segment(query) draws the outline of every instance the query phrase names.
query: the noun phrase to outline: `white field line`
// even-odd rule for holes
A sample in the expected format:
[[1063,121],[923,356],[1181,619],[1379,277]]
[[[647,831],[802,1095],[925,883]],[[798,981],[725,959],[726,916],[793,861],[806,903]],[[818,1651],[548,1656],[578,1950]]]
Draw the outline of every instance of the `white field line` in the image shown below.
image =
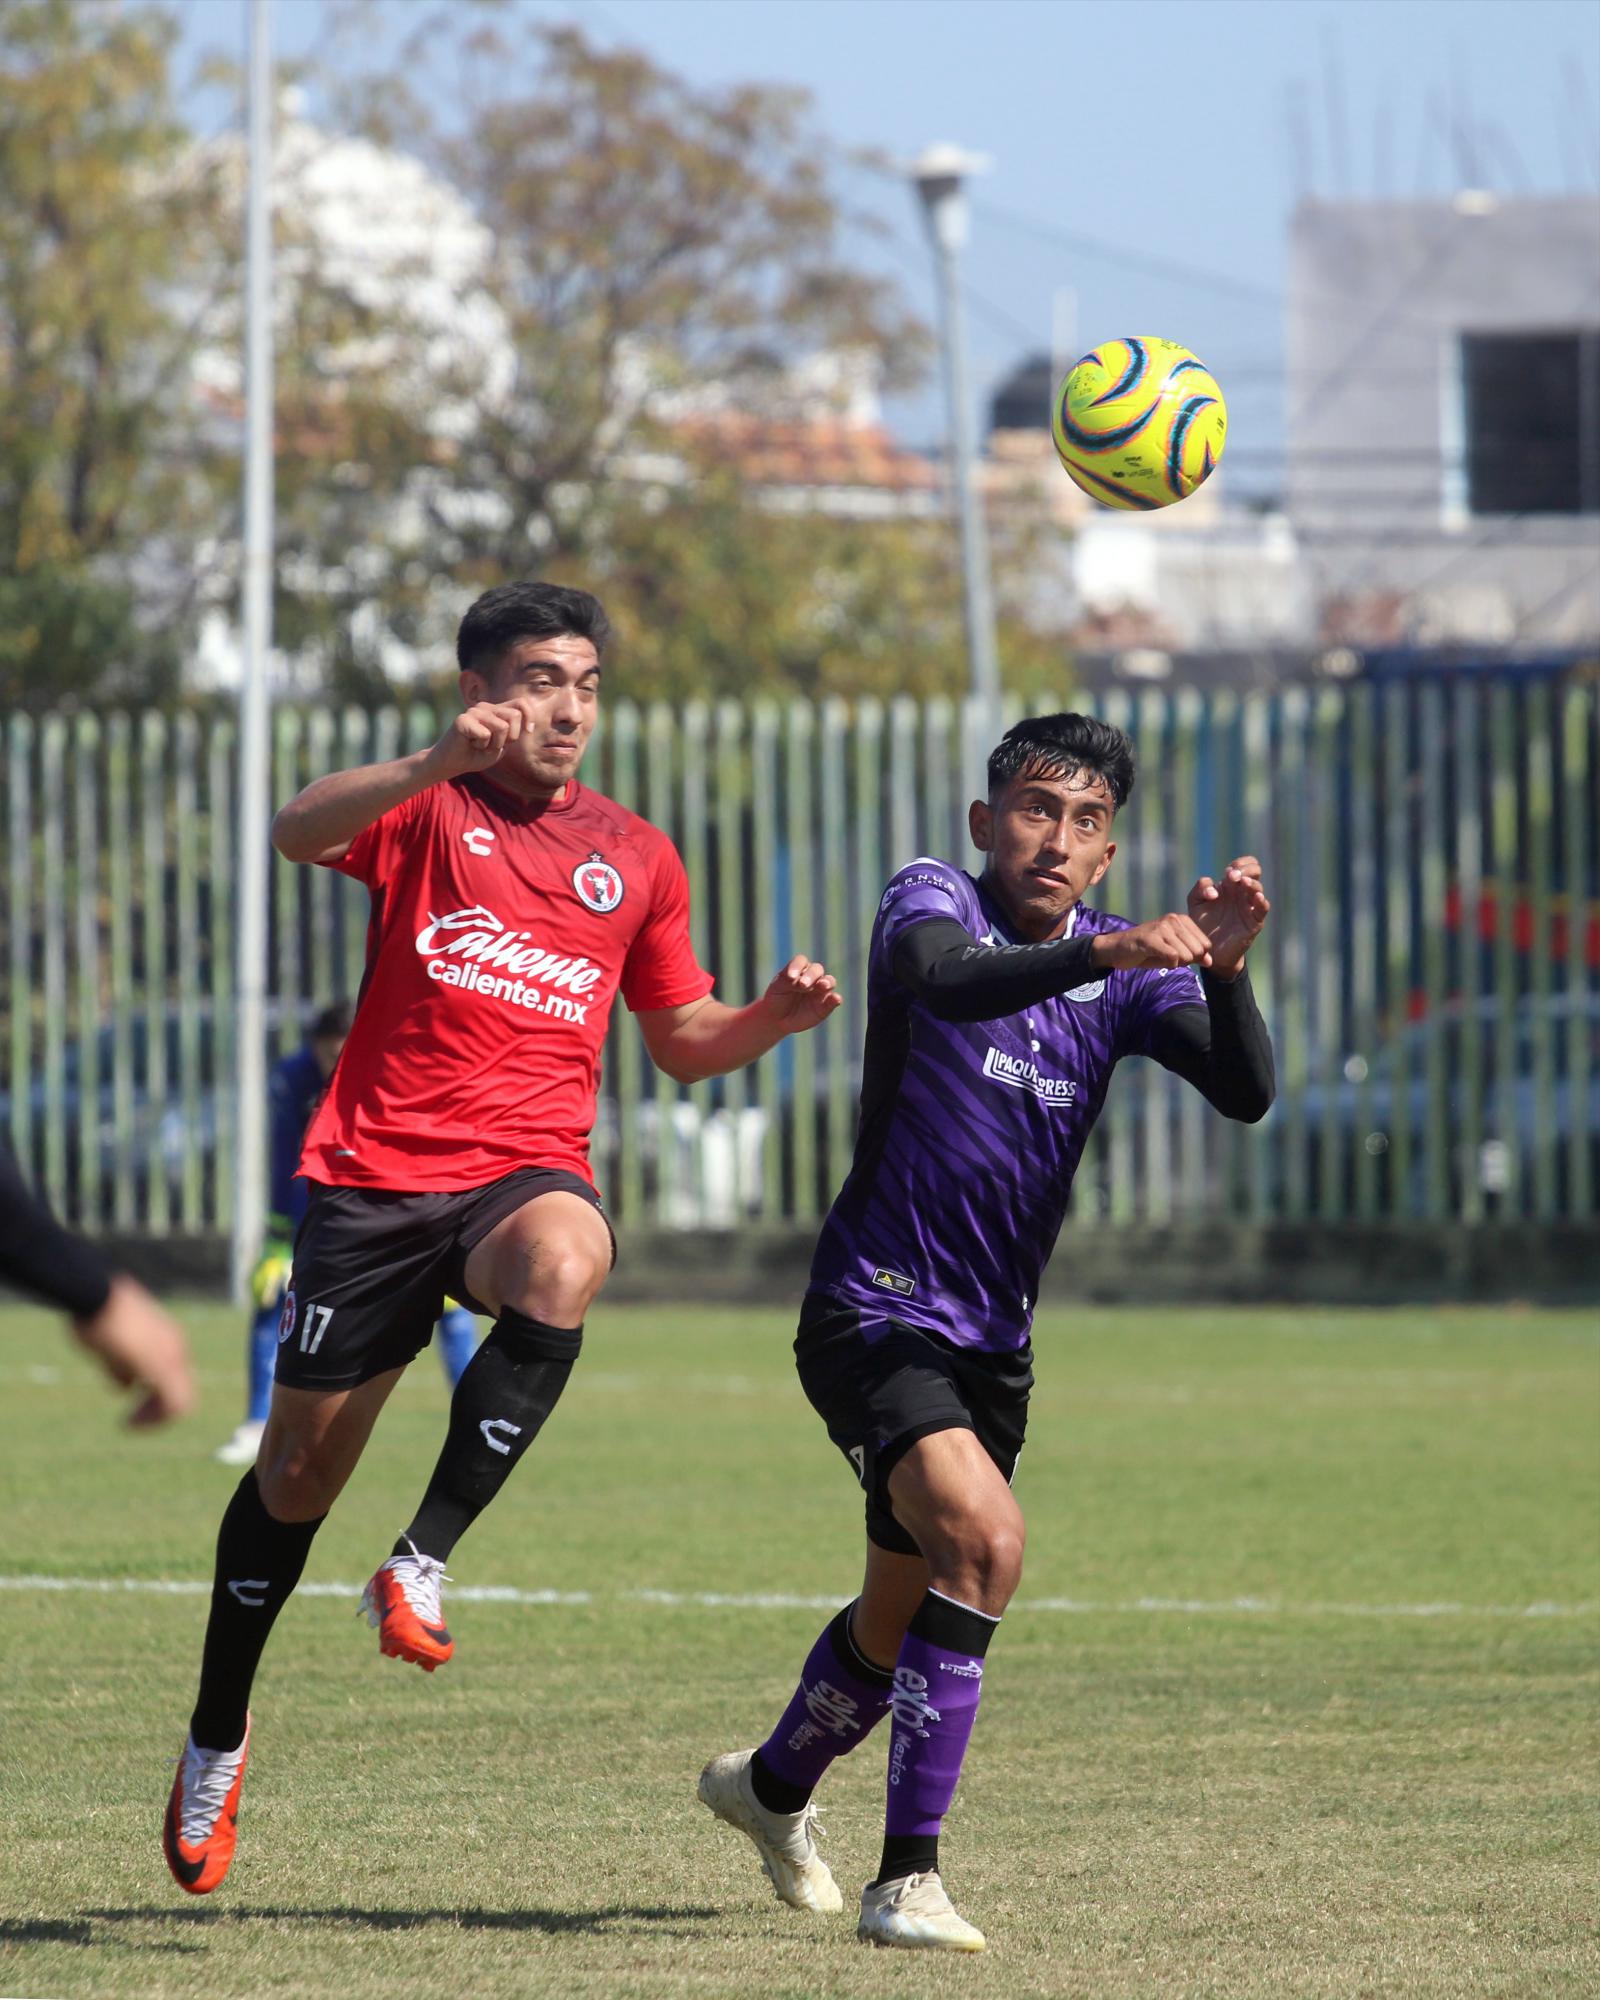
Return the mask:
[[[1011,1612],[1092,1615],[1256,1616],[1287,1619],[1333,1617],[1380,1619],[1422,1618],[1565,1619],[1586,1617],[1600,1612],[1600,1603],[1540,1601],[1525,1605],[1478,1605],[1449,1601],[1405,1603],[1296,1603],[1253,1597],[1214,1600],[1148,1597],[1119,1601],[1047,1597],[1017,1600]],[[508,1586],[455,1586],[450,1593],[451,1602],[505,1604],[536,1608],[620,1604],[646,1605],[660,1608],[836,1611],[845,1600],[838,1595],[690,1592],[640,1588],[610,1592],[532,1590]],[[137,1594],[188,1597],[208,1596],[212,1583],[197,1579],[100,1578],[22,1574],[0,1576],[0,1590],[43,1593]],[[302,1582],[298,1596],[358,1600],[364,1587],[359,1582]]]

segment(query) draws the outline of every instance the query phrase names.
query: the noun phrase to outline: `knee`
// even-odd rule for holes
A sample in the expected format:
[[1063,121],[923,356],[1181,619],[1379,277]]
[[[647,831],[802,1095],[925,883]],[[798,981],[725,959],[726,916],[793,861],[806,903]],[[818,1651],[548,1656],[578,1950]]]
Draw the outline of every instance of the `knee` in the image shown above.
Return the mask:
[[564,1246],[541,1259],[529,1274],[524,1300],[506,1300],[507,1304],[518,1304],[524,1312],[555,1326],[572,1326],[581,1324],[594,1297],[598,1294],[607,1273],[606,1268],[582,1246]]
[[256,1478],[263,1506],[275,1520],[285,1523],[300,1523],[315,1520],[327,1513],[339,1491],[340,1480],[314,1444],[301,1440],[287,1440],[272,1448],[264,1448],[257,1460]]
[[1015,1520],[996,1521],[970,1518],[953,1525],[946,1547],[929,1560],[932,1586],[992,1616],[999,1616],[1015,1593],[1021,1578],[1026,1535],[1019,1515]]

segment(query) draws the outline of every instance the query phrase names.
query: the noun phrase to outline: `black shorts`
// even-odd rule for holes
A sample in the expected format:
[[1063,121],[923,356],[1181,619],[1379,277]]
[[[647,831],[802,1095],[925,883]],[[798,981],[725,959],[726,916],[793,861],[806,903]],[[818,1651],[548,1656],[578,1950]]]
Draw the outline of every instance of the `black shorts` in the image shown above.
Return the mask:
[[921,1438],[946,1429],[971,1430],[1009,1483],[1024,1442],[1029,1394],[1033,1385],[1031,1343],[1004,1355],[956,1347],[901,1321],[875,1322],[870,1340],[855,1309],[813,1292],[804,1299],[795,1350],[801,1386],[866,1492],[866,1527],[869,1540],[894,1553],[917,1554],[917,1543],[894,1517],[887,1478],[904,1453]]
[[480,1188],[449,1192],[404,1192],[311,1183],[308,1208],[296,1235],[291,1276],[279,1326],[275,1380],[290,1387],[316,1389],[348,1388],[410,1362],[428,1344],[448,1295],[478,1314],[488,1312],[465,1288],[467,1254],[500,1222],[538,1196],[558,1190],[577,1194],[604,1214],[597,1192],[579,1176],[564,1170],[525,1167]]

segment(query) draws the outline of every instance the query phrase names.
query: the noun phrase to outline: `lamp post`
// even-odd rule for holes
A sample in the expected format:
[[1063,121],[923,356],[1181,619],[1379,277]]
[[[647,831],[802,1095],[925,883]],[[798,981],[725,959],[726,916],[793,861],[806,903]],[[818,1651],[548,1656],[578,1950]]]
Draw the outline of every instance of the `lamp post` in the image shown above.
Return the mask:
[[935,145],[910,164],[908,172],[918,194],[934,253],[938,284],[942,360],[947,404],[952,499],[960,530],[970,694],[976,707],[991,720],[998,705],[999,687],[986,534],[975,481],[973,424],[969,400],[964,324],[958,291],[957,254],[966,244],[968,225],[964,180],[988,169],[989,160],[951,145]]

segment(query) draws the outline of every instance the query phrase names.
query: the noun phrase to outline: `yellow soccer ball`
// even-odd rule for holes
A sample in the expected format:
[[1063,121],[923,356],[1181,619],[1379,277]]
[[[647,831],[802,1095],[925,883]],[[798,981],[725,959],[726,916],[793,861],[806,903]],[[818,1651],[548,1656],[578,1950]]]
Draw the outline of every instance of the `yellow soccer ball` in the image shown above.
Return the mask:
[[1078,361],[1058,389],[1051,418],[1055,448],[1067,473],[1082,490],[1109,507],[1145,511],[1170,505],[1188,496],[1209,477],[1222,455],[1226,434],[1226,407],[1219,384],[1193,353],[1176,343],[1156,338],[1124,338],[1103,343]]

